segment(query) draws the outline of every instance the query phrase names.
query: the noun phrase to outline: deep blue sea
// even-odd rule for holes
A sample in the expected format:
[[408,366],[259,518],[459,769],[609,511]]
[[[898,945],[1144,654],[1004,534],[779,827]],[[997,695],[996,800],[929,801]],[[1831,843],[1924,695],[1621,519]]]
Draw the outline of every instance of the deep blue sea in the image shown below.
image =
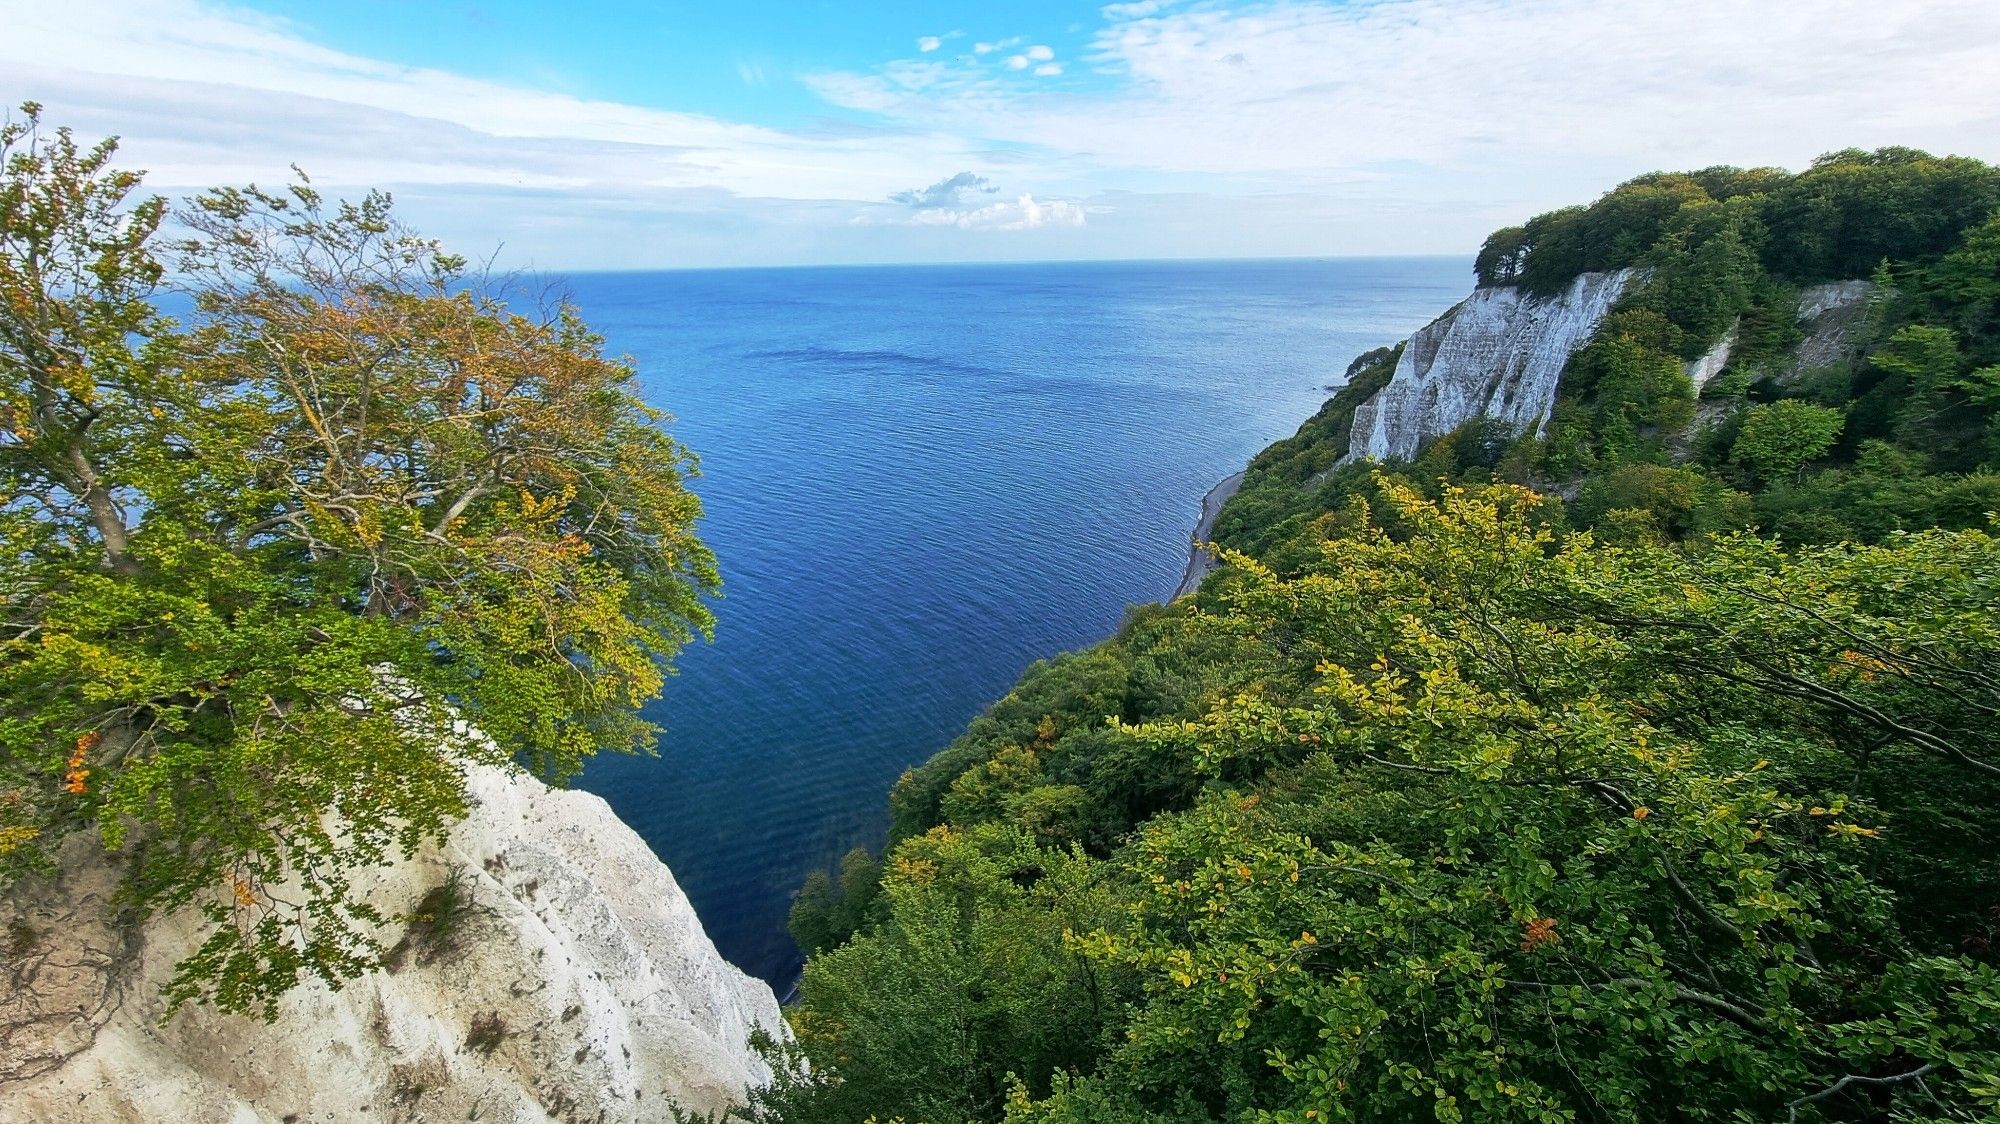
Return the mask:
[[639,366],[647,399],[675,415],[670,430],[702,456],[703,531],[724,569],[715,643],[689,649],[650,716],[666,727],[659,758],[604,757],[591,763],[579,784],[604,796],[673,869],[724,956],[785,992],[800,964],[784,925],[790,895],[806,874],[857,844],[881,845],[887,791],[899,773],[937,751],[1033,661],[1108,636],[1130,604],[1164,599],[1178,581],[1203,492],[1316,410],[1356,353],[1407,336],[1470,290],[1469,260],[1429,258],[814,268],[572,275],[567,281],[587,320]]

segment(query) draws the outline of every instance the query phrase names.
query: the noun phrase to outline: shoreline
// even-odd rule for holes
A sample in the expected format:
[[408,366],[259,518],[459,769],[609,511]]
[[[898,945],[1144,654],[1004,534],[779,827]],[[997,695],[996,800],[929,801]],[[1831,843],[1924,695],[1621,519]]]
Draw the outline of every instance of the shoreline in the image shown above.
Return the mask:
[[1237,492],[1243,482],[1246,470],[1240,470],[1216,484],[1203,497],[1201,515],[1192,534],[1187,565],[1177,586],[1168,600],[1173,600],[1192,592],[1215,566],[1213,555],[1201,545],[1208,541],[1223,505]]

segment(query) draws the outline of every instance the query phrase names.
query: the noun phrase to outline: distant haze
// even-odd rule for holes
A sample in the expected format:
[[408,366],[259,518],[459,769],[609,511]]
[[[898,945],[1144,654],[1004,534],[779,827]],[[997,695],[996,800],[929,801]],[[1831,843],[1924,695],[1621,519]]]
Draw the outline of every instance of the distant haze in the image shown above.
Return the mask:
[[175,0],[0,0],[0,99],[43,101],[50,121],[125,139],[127,157],[169,195],[218,183],[282,180],[295,162],[330,189],[391,188],[418,226],[504,266],[572,269],[836,262],[1468,253],[1491,228],[1592,195],[1642,171],[1723,163],[1801,165],[1827,149],[1901,144],[1992,159],[2000,156],[2000,11],[1992,0],[1300,0],[1112,3],[757,3],[702,5],[582,0],[557,8],[524,0],[448,5]]

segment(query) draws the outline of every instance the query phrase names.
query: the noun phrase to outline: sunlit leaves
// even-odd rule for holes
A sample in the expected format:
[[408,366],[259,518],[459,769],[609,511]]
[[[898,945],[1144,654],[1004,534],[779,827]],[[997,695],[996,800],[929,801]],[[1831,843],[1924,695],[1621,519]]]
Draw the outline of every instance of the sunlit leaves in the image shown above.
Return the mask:
[[39,133],[32,112],[0,133],[7,160],[0,192],[0,658],[0,866],[16,872],[67,830],[94,825],[132,870],[127,890],[140,907],[202,910],[212,934],[172,983],[172,999],[210,998],[231,1009],[263,1007],[303,977],[339,982],[375,963],[381,918],[352,894],[352,872],[409,853],[462,812],[467,763],[526,763],[559,780],[595,751],[647,749],[655,732],[633,712],[662,687],[668,659],[712,622],[701,596],[716,586],[715,562],[694,533],[700,503],[683,485],[696,466],[569,305],[529,300],[463,274],[464,262],[396,224],[386,195],[333,203],[302,178],[282,190],[225,189],[196,198],[177,217],[173,277],[195,306],[186,326],[162,320],[148,297],[162,277],[159,201],[129,202],[138,176],[111,168],[112,145],[80,152],[65,132]]

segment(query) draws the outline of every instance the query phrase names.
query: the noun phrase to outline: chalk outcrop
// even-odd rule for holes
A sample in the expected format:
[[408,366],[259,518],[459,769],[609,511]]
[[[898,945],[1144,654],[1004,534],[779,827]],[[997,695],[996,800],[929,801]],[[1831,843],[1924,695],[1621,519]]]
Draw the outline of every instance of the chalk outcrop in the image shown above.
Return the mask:
[[1688,362],[1684,367],[1697,393],[1717,377],[1727,367],[1738,339],[1738,327],[1733,325],[1718,342],[1698,359]]
[[473,808],[442,845],[362,876],[356,887],[389,915],[416,916],[448,885],[457,901],[448,933],[415,925],[387,968],[335,990],[309,983],[287,994],[274,1023],[189,1006],[166,1020],[159,987],[199,939],[200,927],[184,916],[155,917],[136,927],[116,915],[115,874],[78,838],[63,852],[63,877],[21,894],[8,921],[9,973],[0,1004],[0,1120],[7,1124],[170,1120],[186,1124],[267,1121],[649,1121],[669,1118],[669,1103],[706,1114],[737,1102],[769,1073],[746,1043],[754,1027],[785,1034],[773,992],[721,959],[671,873],[601,799],[482,765],[468,775]]
[[1389,384],[1355,411],[1351,457],[1410,459],[1427,442],[1483,415],[1525,430],[1544,426],[1555,401],[1558,380],[1571,354],[1584,344],[1639,272],[1631,269],[1580,275],[1561,292],[1544,298],[1511,286],[1482,288],[1410,338]]
[[1854,359],[1860,342],[1866,338],[1869,308],[1878,288],[1868,280],[1849,280],[1811,286],[1801,292],[1798,317],[1805,334],[1794,352],[1793,373],[1803,373]]

